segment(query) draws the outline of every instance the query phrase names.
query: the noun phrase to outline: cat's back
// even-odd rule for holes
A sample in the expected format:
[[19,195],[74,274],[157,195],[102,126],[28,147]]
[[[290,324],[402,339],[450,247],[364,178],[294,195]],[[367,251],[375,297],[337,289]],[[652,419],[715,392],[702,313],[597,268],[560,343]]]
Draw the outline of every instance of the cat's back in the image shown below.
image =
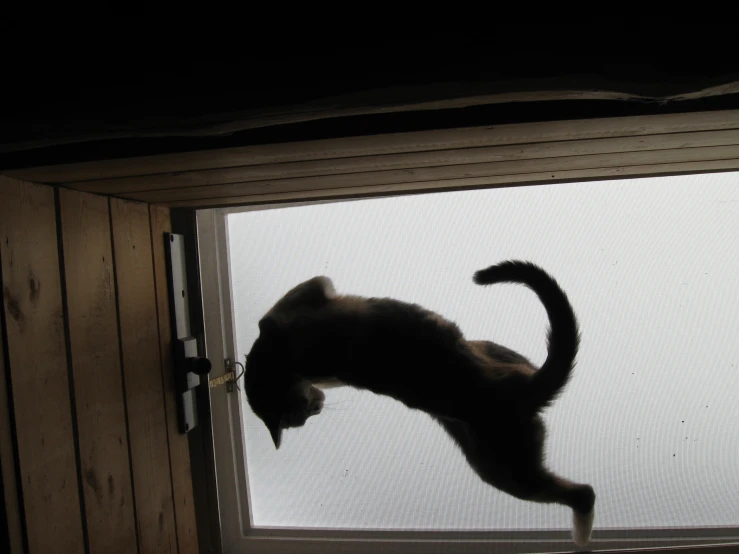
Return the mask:
[[382,336],[391,341],[397,340],[405,342],[407,346],[418,345],[431,346],[431,341],[436,341],[439,345],[450,346],[463,338],[461,331],[455,323],[446,319],[442,316],[419,305],[388,298],[367,298],[365,306],[365,315],[367,323],[375,335]]

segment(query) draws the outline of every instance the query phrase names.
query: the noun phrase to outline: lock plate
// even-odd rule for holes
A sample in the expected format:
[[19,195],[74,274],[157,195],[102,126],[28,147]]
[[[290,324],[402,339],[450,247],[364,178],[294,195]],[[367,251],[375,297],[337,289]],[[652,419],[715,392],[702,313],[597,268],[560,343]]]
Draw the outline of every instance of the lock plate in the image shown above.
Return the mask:
[[198,425],[197,401],[197,388],[201,383],[201,376],[210,372],[210,362],[200,355],[198,337],[191,336],[187,288],[187,278],[185,260],[184,236],[165,232],[164,237],[167,256],[168,279],[172,328],[172,343],[174,363],[175,389],[177,394],[178,422],[181,433],[187,433]]

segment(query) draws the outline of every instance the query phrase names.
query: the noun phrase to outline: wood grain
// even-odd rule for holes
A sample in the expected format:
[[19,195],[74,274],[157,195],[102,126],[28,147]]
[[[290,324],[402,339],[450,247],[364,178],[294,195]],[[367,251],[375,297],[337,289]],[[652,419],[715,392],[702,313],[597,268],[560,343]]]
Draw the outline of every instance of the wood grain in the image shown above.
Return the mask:
[[393,171],[404,172],[408,170],[424,168],[463,167],[489,163],[621,153],[672,150],[739,144],[739,129],[721,131],[685,133],[551,142],[432,151],[402,154],[392,154],[250,166],[241,166],[225,168],[80,182],[67,184],[73,188],[107,194],[120,194],[133,192],[263,181],[340,175],[343,180],[353,179],[360,174]]
[[155,277],[158,321],[159,325],[159,343],[162,363],[161,367],[167,422],[175,519],[180,554],[196,554],[198,550],[198,539],[193,494],[193,487],[189,448],[187,436],[179,433],[172,347],[172,335],[164,240],[164,233],[171,231],[170,211],[166,208],[151,206],[150,211],[152,248]]
[[20,502],[16,480],[17,476],[15,465],[13,439],[13,429],[11,419],[11,409],[8,394],[8,376],[6,372],[4,357],[4,335],[2,321],[0,317],[0,470],[2,474],[2,478],[4,497],[3,499],[7,521],[9,546],[10,550],[9,554],[21,554],[23,550],[23,545]]
[[30,554],[55,553],[79,554],[85,550],[82,525],[66,352],[58,250],[54,193],[53,188],[0,177],[0,255],[2,259],[3,293],[10,371],[11,375],[24,508]]
[[212,199],[240,195],[300,192],[308,190],[326,190],[334,188],[363,187],[404,184],[418,182],[442,182],[458,179],[486,178],[503,176],[508,177],[524,174],[569,171],[589,169],[614,168],[628,166],[714,160],[739,159],[739,145],[683,149],[576,156],[437,167],[305,178],[229,184],[132,193],[125,195],[140,201],[159,203],[187,200]]
[[148,206],[111,198],[110,203],[113,235],[124,379],[127,403],[133,477],[139,539],[142,554],[177,551],[168,444],[167,428],[162,381],[157,307]]
[[349,186],[341,188],[309,190],[305,191],[242,195],[227,197],[162,202],[163,205],[171,207],[194,207],[205,208],[303,201],[340,199],[397,195],[414,193],[493,188],[512,186],[526,186],[578,181],[588,181],[655,176],[664,176],[706,172],[714,172],[739,170],[739,157],[734,159],[660,164],[656,164],[575,170],[568,170],[460,179],[403,183],[359,187]]
[[134,516],[123,386],[121,374],[108,198],[64,189],[59,192],[71,360],[74,383],[81,466],[90,551],[126,554],[137,550]]
[[13,170],[6,173],[11,176],[47,183],[76,183],[87,181],[235,167],[394,154],[533,143],[626,137],[739,129],[739,110],[567,121],[541,122],[400,133],[266,145],[248,146],[224,149],[69,164]]

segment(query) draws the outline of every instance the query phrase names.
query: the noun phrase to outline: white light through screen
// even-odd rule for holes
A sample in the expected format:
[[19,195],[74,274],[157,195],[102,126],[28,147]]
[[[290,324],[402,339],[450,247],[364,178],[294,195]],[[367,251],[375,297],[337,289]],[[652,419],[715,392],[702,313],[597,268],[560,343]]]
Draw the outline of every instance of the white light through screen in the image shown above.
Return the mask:
[[[539,365],[545,358],[547,319],[534,293],[516,285],[475,286],[473,272],[506,259],[531,260],[557,278],[575,307],[582,329],[582,345],[572,382],[545,416],[549,427],[547,461],[552,470],[573,480],[592,484],[596,491],[596,528],[739,526],[736,498],[739,484],[739,176],[733,173],[430,194],[251,211],[227,216],[238,357],[242,360],[258,334],[257,321],[289,288],[317,274],[330,276],[339,292],[369,296],[387,296],[418,303],[455,321],[468,338],[492,340],[515,349]],[[245,406],[245,438],[252,519],[255,527],[383,529],[570,529],[572,511],[561,506],[536,504],[514,499],[481,482],[433,419],[384,397],[344,388],[328,390],[326,409],[302,428],[285,432],[280,450],[275,450],[265,426]]]

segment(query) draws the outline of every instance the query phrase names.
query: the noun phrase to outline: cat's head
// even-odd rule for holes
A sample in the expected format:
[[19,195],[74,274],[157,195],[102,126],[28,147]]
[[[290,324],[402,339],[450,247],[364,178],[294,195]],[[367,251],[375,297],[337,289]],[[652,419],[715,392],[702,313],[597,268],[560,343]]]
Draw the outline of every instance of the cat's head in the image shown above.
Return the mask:
[[284,336],[271,318],[265,318],[260,323],[260,335],[247,357],[245,372],[245,390],[248,402],[256,415],[264,422],[270,433],[276,448],[280,448],[282,429],[303,426],[308,418],[321,412],[325,396],[323,392],[300,377],[292,371],[289,347]]

